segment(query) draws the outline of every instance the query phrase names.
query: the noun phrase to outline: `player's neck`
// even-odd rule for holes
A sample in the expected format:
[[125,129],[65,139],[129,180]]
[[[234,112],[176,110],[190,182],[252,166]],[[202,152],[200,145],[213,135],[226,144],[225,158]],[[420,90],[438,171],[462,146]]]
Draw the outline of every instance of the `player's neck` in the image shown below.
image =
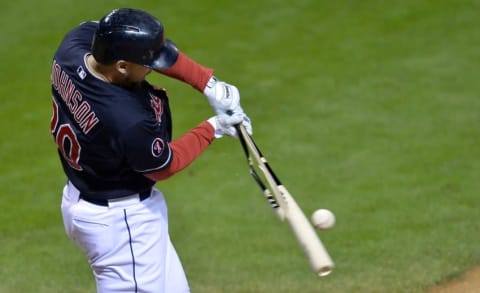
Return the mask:
[[109,70],[108,66],[98,63],[93,56],[94,55],[89,55],[86,57],[86,61],[89,71],[93,74],[98,78],[105,81],[105,82],[112,83],[113,79],[111,73],[110,75],[111,70]]

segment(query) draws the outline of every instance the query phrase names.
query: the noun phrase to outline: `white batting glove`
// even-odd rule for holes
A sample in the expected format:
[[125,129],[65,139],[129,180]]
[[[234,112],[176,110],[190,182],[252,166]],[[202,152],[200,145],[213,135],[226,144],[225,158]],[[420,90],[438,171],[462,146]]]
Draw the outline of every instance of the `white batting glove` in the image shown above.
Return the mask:
[[242,123],[244,126],[246,130],[249,135],[252,135],[253,129],[252,131],[252,126],[250,118],[244,113],[242,111],[243,115],[243,118]]
[[220,114],[230,112],[242,112],[240,105],[240,95],[238,89],[234,86],[226,83],[222,81],[217,80],[215,76],[212,76],[208,82],[205,88],[203,93],[207,98],[210,105],[216,114]]
[[[234,113],[230,115],[228,114],[220,114],[210,118],[207,120],[213,127],[215,131],[215,138],[220,138],[226,135],[232,137],[238,137],[237,131],[234,126],[240,123],[244,124],[248,132],[249,131],[248,126],[249,124],[251,132],[251,126],[250,119],[243,113]],[[244,123],[249,122],[246,124]]]

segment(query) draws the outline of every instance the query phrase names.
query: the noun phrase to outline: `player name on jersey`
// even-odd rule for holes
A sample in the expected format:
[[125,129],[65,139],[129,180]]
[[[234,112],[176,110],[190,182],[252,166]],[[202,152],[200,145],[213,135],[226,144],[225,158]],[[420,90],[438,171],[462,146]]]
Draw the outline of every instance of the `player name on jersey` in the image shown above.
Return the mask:
[[74,84],[68,75],[54,59],[52,67],[52,73],[51,78],[53,87],[59,94],[65,103],[84,134],[88,134],[91,130],[99,121],[96,115],[91,108],[90,104],[87,101],[83,100],[82,94],[77,90]]

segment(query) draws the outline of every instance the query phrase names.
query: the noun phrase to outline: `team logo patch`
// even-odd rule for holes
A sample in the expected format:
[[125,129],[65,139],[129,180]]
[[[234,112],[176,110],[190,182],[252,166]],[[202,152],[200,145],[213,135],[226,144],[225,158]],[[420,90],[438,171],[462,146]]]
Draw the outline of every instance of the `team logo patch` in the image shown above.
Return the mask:
[[152,155],[155,157],[160,157],[164,150],[165,146],[164,142],[163,140],[159,138],[155,138],[152,144]]
[[163,105],[161,99],[154,95],[150,93],[151,101],[151,106],[155,113],[156,119],[157,121],[161,123],[161,120],[163,112]]

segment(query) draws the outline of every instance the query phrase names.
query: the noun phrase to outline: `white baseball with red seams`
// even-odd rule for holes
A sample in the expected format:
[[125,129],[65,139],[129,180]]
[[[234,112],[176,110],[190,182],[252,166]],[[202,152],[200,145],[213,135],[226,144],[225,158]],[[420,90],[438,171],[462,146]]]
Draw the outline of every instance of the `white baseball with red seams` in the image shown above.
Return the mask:
[[325,230],[330,229],[334,226],[335,222],[335,216],[330,210],[326,209],[317,209],[312,215],[311,220],[315,228],[319,229],[320,230]]

